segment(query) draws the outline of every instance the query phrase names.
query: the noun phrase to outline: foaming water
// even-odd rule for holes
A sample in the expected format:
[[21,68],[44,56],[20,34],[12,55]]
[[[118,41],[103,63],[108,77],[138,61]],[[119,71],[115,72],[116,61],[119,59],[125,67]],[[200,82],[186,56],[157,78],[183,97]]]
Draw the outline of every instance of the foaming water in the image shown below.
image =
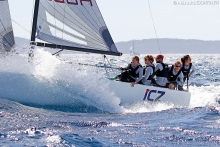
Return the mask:
[[173,104],[159,103],[151,103],[146,102],[142,103],[137,103],[132,105],[126,106],[129,108],[124,111],[127,113],[139,113],[152,112],[165,110],[173,108],[174,106]]
[[[36,87],[35,92],[37,95],[30,95],[29,97],[37,98],[43,96],[48,97],[43,92],[44,89],[38,88],[44,86],[46,90],[50,92],[52,97],[59,97],[62,102],[62,97],[65,97],[64,101],[68,104],[68,100],[76,103],[76,105],[82,104],[83,106],[94,107],[102,111],[115,112],[123,112],[123,107],[119,106],[120,102],[120,99],[114,95],[114,93],[109,90],[108,85],[108,81],[102,74],[98,74],[93,68],[88,68],[86,69],[77,64],[78,63],[72,64],[67,63],[64,61],[62,61],[49,53],[39,49],[36,49],[33,57],[32,63],[27,63],[27,58],[16,55],[4,58],[0,63],[9,62],[7,68],[3,68],[4,64],[1,64],[3,69],[1,72],[2,76],[11,75],[11,77],[17,77],[17,83],[22,87],[16,94],[21,95],[27,91],[28,86],[32,84],[36,86],[30,88],[32,88],[33,91]],[[29,85],[27,85],[27,80],[29,81]],[[9,85],[9,87],[13,87],[13,85]],[[25,80],[20,81],[21,78]],[[29,103],[24,101],[27,105]],[[27,64],[21,64],[22,62]],[[57,92],[60,95],[56,95]]]
[[209,86],[204,86],[198,87],[194,86],[190,86],[191,97],[190,106],[189,106],[190,108],[197,107],[205,107],[211,105],[215,105],[217,103],[220,92],[220,86],[217,86],[211,85]]

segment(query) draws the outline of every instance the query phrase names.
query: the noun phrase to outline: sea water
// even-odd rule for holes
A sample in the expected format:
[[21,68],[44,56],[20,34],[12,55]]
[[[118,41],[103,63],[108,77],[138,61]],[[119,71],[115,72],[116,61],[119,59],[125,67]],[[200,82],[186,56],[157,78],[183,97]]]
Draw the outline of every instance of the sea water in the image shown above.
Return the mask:
[[[191,55],[192,61],[196,68],[195,74],[190,77],[189,85],[189,90],[192,95],[189,107],[185,108],[174,107],[172,104],[157,103],[159,104],[141,103],[125,106],[120,106],[120,99],[109,90],[107,77],[113,77],[121,72],[115,70],[96,67],[108,62],[113,67],[126,66],[131,60],[131,56],[127,55],[120,57],[114,57],[108,56],[106,61],[101,55],[83,54],[63,54],[59,57],[54,56],[40,48],[35,50],[33,59],[28,61],[28,54],[11,54],[0,57],[0,78],[5,77],[5,73],[11,74],[21,80],[17,83],[11,84],[8,88],[12,87],[16,84],[21,89],[19,94],[23,94],[28,90],[24,86],[26,81],[24,77],[35,77],[38,81],[31,81],[34,83],[42,81],[47,83],[49,91],[55,91],[59,94],[61,99],[65,97],[70,97],[79,103],[74,103],[73,107],[47,105],[47,106],[37,105],[25,103],[24,104],[9,100],[8,96],[0,98],[0,146],[62,146],[66,147],[71,146],[81,147],[94,146],[92,147],[119,146],[151,147],[158,146],[220,146],[220,68],[220,55]],[[165,62],[172,64],[183,55],[177,55],[165,54]],[[42,99],[41,95],[30,95],[29,98]],[[6,95],[11,95],[1,90],[4,85],[0,85],[0,92]],[[140,55],[142,65],[144,55]],[[53,97],[46,96],[46,98],[53,99]],[[3,79],[10,81],[13,77],[7,79]],[[90,66],[78,64],[89,64]]]

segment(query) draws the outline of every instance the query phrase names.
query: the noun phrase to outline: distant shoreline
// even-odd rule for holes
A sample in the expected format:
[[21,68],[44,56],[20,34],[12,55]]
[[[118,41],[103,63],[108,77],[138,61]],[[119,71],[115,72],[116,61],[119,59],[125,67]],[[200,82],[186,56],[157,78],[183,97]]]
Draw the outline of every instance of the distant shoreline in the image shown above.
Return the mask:
[[[201,55],[208,54],[220,54],[220,40],[208,41],[192,39],[171,39],[165,38],[163,39],[158,39],[160,47],[161,53],[164,54],[203,54]],[[159,48],[157,43],[157,39],[143,39],[143,40],[132,40],[125,42],[126,41],[121,42],[117,42],[115,43],[118,49],[118,51],[123,53],[124,54],[129,54],[130,52],[130,47],[132,46],[133,42],[134,41],[134,45],[135,51],[136,52],[140,54],[158,54],[160,53]],[[23,47],[28,47],[29,45],[29,40],[25,38],[17,37],[15,37],[16,46],[17,45]]]

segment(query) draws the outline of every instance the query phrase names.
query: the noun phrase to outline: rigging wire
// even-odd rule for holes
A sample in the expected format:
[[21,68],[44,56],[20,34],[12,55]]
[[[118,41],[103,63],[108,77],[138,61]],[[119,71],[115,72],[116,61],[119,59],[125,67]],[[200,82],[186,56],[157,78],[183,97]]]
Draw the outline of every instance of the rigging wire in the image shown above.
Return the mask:
[[12,21],[18,25],[29,33],[31,34],[31,32],[27,30],[27,29],[22,26],[17,22],[15,20],[11,19]]
[[[104,65],[106,65],[105,56],[106,58],[105,54],[103,57]],[[107,68],[105,68],[106,73],[109,77],[109,71],[108,73]]]
[[161,51],[159,42],[156,29],[153,17],[151,9],[149,0],[148,1],[148,3],[150,11],[153,24],[155,33],[157,40],[157,42],[160,53],[161,55]]
[[[106,56],[107,55],[102,56],[104,57],[104,64],[107,75],[109,72],[107,71],[107,67],[108,68],[110,68],[113,73],[116,74],[114,69],[118,69],[117,68],[113,68],[111,65],[111,64]],[[111,66],[108,67],[106,64],[105,58],[107,60],[108,64],[109,65]]]

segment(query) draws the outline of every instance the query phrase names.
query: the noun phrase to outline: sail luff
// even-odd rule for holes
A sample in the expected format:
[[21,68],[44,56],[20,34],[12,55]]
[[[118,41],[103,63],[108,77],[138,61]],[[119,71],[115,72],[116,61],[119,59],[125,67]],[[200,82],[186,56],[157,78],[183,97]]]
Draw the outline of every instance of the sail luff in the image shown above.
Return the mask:
[[[101,15],[100,15],[103,20],[104,20],[103,16],[99,8],[100,7],[97,7],[99,12]],[[108,31],[108,28],[105,22],[106,21],[103,22],[107,29]],[[97,2],[95,1],[97,0],[93,1],[95,2],[97,6],[98,6]],[[98,19],[100,21],[97,15],[96,16]],[[109,34],[111,37],[110,33],[109,31]],[[111,38],[113,42],[114,42],[112,38]],[[107,45],[107,44],[106,43],[106,45]]]
[[[12,48],[15,42],[14,41],[14,36],[9,36],[10,41],[6,40],[7,44],[10,45],[11,49]],[[2,22],[2,20],[0,20],[1,24],[5,31],[6,33],[7,31],[7,30]],[[2,34],[1,35],[4,39],[4,35]]]
[[15,41],[13,29],[11,16],[9,4],[8,3],[8,7],[10,19],[12,31],[10,38],[11,40],[11,44],[10,42],[11,46],[10,44],[11,48],[13,48],[15,44]]
[[11,19],[10,11],[9,7],[8,0],[0,0],[0,52],[2,53],[11,51],[11,50],[15,44],[15,42],[13,30]]

